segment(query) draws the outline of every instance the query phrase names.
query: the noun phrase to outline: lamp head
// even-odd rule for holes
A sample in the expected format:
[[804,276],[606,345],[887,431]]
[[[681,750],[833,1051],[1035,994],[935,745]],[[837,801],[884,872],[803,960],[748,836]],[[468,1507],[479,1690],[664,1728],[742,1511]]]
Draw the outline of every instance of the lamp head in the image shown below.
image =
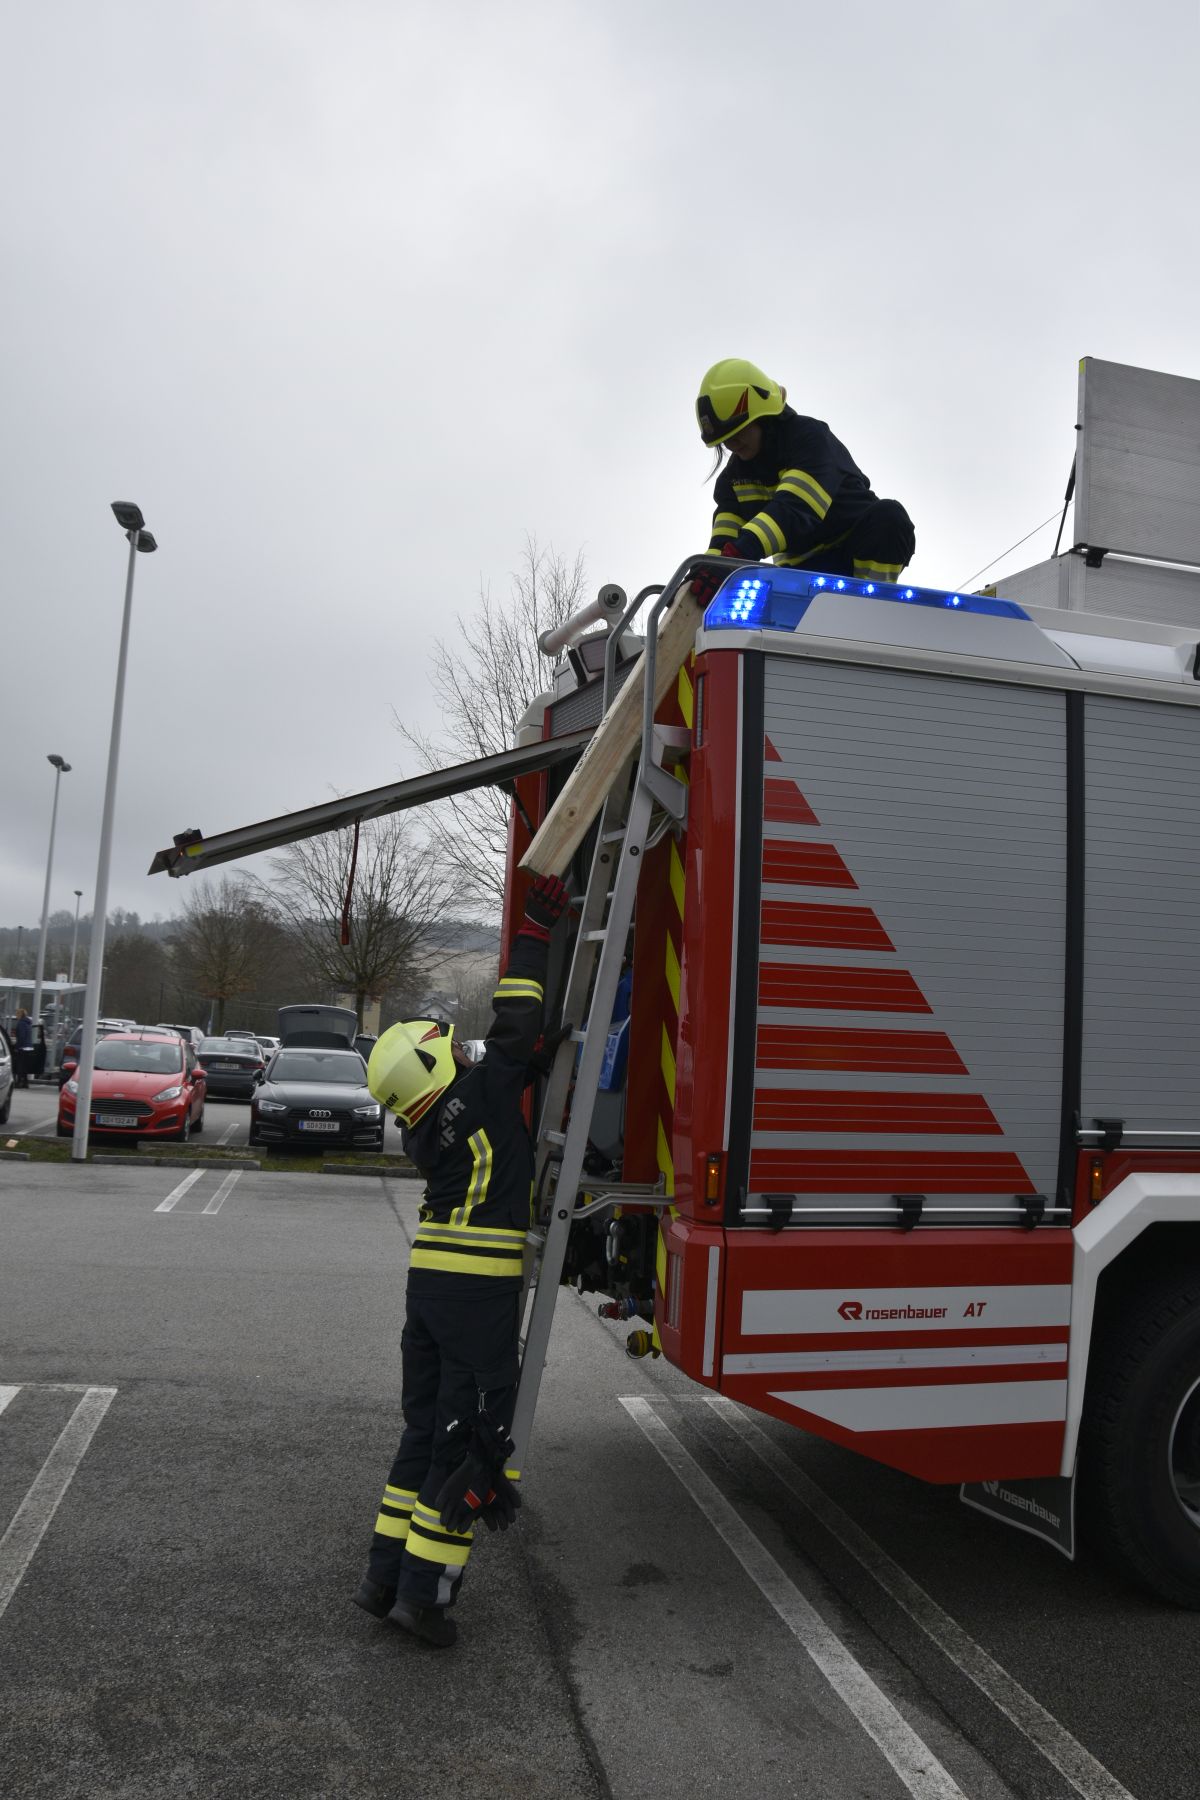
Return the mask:
[[144,517],[139,506],[132,502],[112,502],[111,506],[118,523],[123,531],[140,531],[144,526]]
[[61,756],[56,754],[49,754],[47,760],[61,772],[65,773],[70,771],[71,765],[65,762]]
[[150,553],[157,549],[157,542],[152,533],[147,530],[139,529],[136,538],[136,550],[143,553]]

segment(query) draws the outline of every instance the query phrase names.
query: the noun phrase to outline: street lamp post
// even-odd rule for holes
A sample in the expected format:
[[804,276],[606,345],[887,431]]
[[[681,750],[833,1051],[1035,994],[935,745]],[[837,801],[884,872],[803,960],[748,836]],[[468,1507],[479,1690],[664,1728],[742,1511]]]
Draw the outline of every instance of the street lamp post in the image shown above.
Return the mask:
[[77,902],[75,912],[70,960],[68,982],[74,984],[80,906],[83,890],[74,890]]
[[34,986],[33,1011],[33,1024],[35,1035],[41,1024],[41,1003],[48,930],[49,908],[59,788],[62,774],[70,772],[71,766],[60,755],[50,754],[47,759],[56,770],[46,874]]
[[93,919],[78,1068],[75,1119],[72,1147],[72,1161],[86,1161],[105,936],[111,843],[136,554],[158,549],[153,535],[145,529],[142,512],[134,502],[114,502],[111,508],[130,545],[109,751],[93,909]]

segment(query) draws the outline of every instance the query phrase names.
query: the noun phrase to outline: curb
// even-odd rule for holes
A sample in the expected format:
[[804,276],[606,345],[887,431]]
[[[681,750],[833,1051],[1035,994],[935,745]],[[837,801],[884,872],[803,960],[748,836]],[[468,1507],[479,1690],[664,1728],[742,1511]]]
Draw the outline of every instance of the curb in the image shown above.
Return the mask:
[[5,1150],[0,1152],[0,1159],[7,1160],[23,1160],[27,1161],[31,1160],[30,1153],[26,1152]]
[[415,1168],[367,1167],[357,1165],[326,1164],[323,1172],[333,1174],[405,1179],[421,1179]]
[[146,1167],[260,1170],[262,1165],[259,1161],[252,1159],[233,1159],[166,1157],[151,1157],[138,1155],[94,1154],[89,1160],[94,1164],[101,1164]]

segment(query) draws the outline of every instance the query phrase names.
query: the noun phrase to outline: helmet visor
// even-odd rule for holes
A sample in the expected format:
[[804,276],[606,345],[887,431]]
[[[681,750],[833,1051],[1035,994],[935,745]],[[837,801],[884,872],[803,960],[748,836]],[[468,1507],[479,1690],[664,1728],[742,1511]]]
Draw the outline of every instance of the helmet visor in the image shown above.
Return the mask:
[[737,397],[731,414],[723,419],[717,413],[709,394],[701,394],[697,401],[696,408],[701,437],[706,446],[713,447],[721,444],[744,428],[750,421],[748,388],[743,388]]

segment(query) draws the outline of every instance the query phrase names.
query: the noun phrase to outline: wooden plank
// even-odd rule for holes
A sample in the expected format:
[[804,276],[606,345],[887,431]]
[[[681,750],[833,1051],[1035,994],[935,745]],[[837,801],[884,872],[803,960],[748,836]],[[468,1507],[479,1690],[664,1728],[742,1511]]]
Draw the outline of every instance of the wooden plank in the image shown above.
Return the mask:
[[[535,836],[520,866],[536,874],[563,874],[603,804],[605,796],[640,743],[646,661],[642,653]],[[689,584],[681,589],[661,620],[656,653],[655,709],[672,685],[691,650],[704,612]]]

